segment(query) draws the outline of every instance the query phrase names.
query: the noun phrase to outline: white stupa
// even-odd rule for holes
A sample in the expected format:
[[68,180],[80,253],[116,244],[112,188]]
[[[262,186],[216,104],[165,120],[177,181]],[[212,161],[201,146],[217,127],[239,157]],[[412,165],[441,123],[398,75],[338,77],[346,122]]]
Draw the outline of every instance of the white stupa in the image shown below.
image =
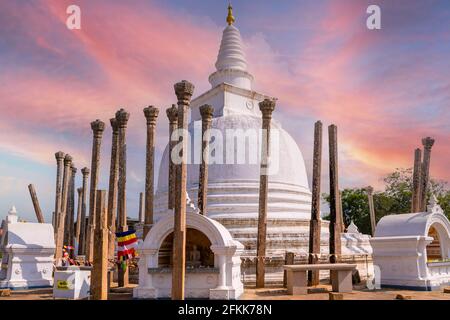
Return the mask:
[[[261,128],[261,114],[258,103],[271,97],[252,90],[253,77],[248,71],[240,32],[228,18],[229,25],[224,30],[219,52],[215,66],[217,70],[210,75],[211,89],[192,100],[190,129],[192,132],[195,121],[199,125],[201,121],[199,107],[204,104],[211,104],[215,110],[211,127],[222,130],[239,128],[244,130]],[[269,224],[268,237],[275,241],[292,240],[279,245],[289,247],[299,238],[298,221],[308,222],[310,216],[311,196],[303,156],[295,141],[276,120],[276,109],[271,127],[279,130],[280,154],[279,172],[269,177]],[[258,212],[260,163],[255,164],[210,164],[209,169],[208,192],[208,217],[219,220],[249,249],[255,250],[256,242],[256,227]],[[172,212],[167,208],[168,176],[168,148],[166,147],[160,166],[156,199],[155,218]],[[199,165],[188,165],[188,183],[187,188],[190,196],[196,203]],[[276,235],[272,233],[271,225],[277,228]],[[275,247],[269,245],[269,250]]]
[[[266,256],[280,263],[270,264],[280,272],[284,259],[284,255],[287,250],[304,255],[308,253],[309,237],[309,222],[311,214],[311,195],[303,155],[293,138],[282,127],[276,119],[278,105],[274,112],[271,126],[279,132],[280,163],[278,172],[269,178],[267,237],[267,249]],[[239,30],[233,24],[234,20],[229,9],[228,26],[224,29],[216,64],[216,71],[209,76],[211,88],[191,101],[191,120],[189,128],[191,133],[196,125],[201,127],[200,105],[208,104],[214,107],[212,128],[224,132],[228,129],[260,129],[262,115],[257,104],[267,98],[274,98],[252,90],[253,76],[249,73]],[[260,162],[253,164],[209,164],[207,216],[220,222],[229,230],[234,239],[242,243],[245,247],[244,256],[255,257],[256,250],[260,171]],[[169,160],[168,147],[166,147],[160,166],[157,189],[155,197],[155,219],[174,212],[168,209],[168,168]],[[190,164],[188,168],[187,190],[191,199],[196,203],[199,177],[199,164]],[[328,222],[323,222],[321,245],[325,254],[328,250]]]

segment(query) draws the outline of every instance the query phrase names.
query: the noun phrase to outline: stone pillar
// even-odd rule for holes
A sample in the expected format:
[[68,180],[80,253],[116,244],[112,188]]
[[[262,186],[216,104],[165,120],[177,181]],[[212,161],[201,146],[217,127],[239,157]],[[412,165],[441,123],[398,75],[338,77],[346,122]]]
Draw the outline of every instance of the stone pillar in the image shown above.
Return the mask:
[[56,186],[55,201],[55,218],[53,223],[55,235],[56,235],[58,224],[58,220],[60,215],[62,191],[62,186],[63,162],[65,154],[61,151],[59,151],[55,153],[55,157],[57,162]]
[[[128,230],[127,222],[126,201],[126,132],[127,124],[129,117],[129,113],[124,110],[125,109],[121,109],[116,112],[116,117],[118,128],[118,147],[119,167],[118,190],[118,231],[123,232]],[[128,284],[128,268],[124,269],[120,267],[118,269],[118,287],[126,287]]]
[[111,118],[110,122],[112,129],[112,140],[111,147],[110,168],[109,183],[108,196],[108,212],[107,219],[109,232],[108,235],[108,258],[112,260],[114,259],[115,243],[115,239],[117,212],[117,199],[118,177],[119,164],[118,149],[118,126],[116,118]]
[[145,220],[143,232],[143,238],[144,240],[153,225],[154,189],[154,163],[155,143],[155,139],[156,121],[159,114],[159,110],[151,105],[143,110],[146,119],[147,127],[146,161],[146,170],[145,193]]
[[[177,164],[176,175],[176,193],[175,206],[174,229],[173,254],[172,285],[172,292],[171,296],[173,300],[184,300],[186,247],[186,194],[187,172],[187,153],[188,142],[186,137],[179,136],[179,143],[182,143],[182,148],[180,153],[181,157],[181,164]],[[188,111],[194,88],[194,85],[184,80],[174,85],[175,93],[178,100],[178,129],[182,130],[187,133],[188,123]]]
[[328,126],[329,140],[329,165],[330,187],[330,222],[329,226],[330,236],[329,240],[330,260],[331,263],[336,263],[338,260],[341,253],[341,238],[342,224],[340,210],[340,197],[338,181],[338,154],[337,131],[337,127],[333,125]]
[[71,212],[71,202],[72,196],[71,198],[72,192],[72,171],[73,161],[70,168],[69,176],[68,179],[69,179],[68,192],[66,208],[65,216],[64,231],[64,236],[63,245],[69,245],[69,240]]
[[40,207],[36,192],[33,184],[30,184],[28,187],[32,201],[36,216],[39,223],[45,223],[44,220],[41,208]]
[[425,212],[427,208],[427,196],[429,180],[430,161],[431,153],[431,149],[434,144],[435,140],[429,137],[427,137],[421,140],[424,147],[423,159],[421,172],[422,178],[421,191],[420,189],[421,194],[420,201],[420,212]]
[[[68,224],[68,240],[67,244],[71,246],[74,246],[75,227],[75,180],[77,169],[72,162],[71,171],[70,193],[69,198],[70,196],[70,202],[69,200],[70,206]],[[70,252],[72,256],[76,253],[72,250]]]
[[[295,256],[294,252],[285,252],[285,265],[294,265],[294,262]],[[283,287],[287,288],[287,272],[288,271],[284,270],[283,277]]]
[[200,165],[199,176],[198,203],[198,207],[200,214],[207,215],[207,200],[208,178],[209,153],[210,133],[211,124],[214,111],[214,108],[210,105],[202,105],[199,109],[202,119],[202,151],[201,157],[202,161]]
[[[314,133],[313,165],[312,188],[312,199],[311,214],[309,240],[309,249],[308,264],[318,264],[318,256],[320,253],[321,229],[320,204],[321,204],[321,174],[322,152],[322,123],[318,120],[315,124]],[[308,273],[308,284],[311,286],[315,286],[319,284],[319,271],[310,270]]]
[[108,284],[107,280],[108,264],[108,224],[107,219],[106,196],[106,190],[97,190],[96,195],[95,233],[94,238],[95,243],[94,250],[94,258],[91,281],[91,291],[93,300],[107,300],[108,296]]
[[258,235],[257,238],[257,253],[256,276],[256,288],[262,288],[265,286],[265,264],[266,244],[267,218],[268,176],[267,172],[268,166],[268,159],[270,147],[270,132],[272,113],[275,108],[275,100],[266,99],[258,104],[262,114],[262,125],[263,135],[261,159],[259,199]]
[[366,190],[368,195],[369,211],[370,220],[371,228],[371,235],[374,236],[376,227],[376,220],[374,204],[373,195],[373,187],[370,186],[366,188]]
[[82,177],[82,194],[81,214],[80,235],[78,239],[79,244],[78,253],[80,255],[86,254],[86,245],[88,233],[87,231],[89,226],[86,220],[86,203],[87,193],[88,177],[90,172],[89,168],[85,167],[81,169]]
[[86,237],[86,259],[90,262],[94,261],[93,260],[94,232],[95,228],[96,200],[96,192],[98,185],[100,169],[101,141],[103,132],[105,127],[105,123],[97,119],[91,123],[91,128],[93,132],[93,144],[92,148],[91,171],[90,191],[89,202],[89,223],[88,234]]
[[166,109],[166,113],[169,120],[169,160],[168,193],[168,209],[175,209],[176,190],[175,186],[176,174],[176,165],[172,162],[171,157],[172,151],[177,142],[171,139],[173,132],[177,129],[178,125],[178,110],[174,104],[173,104],[171,108]]
[[139,223],[144,223],[144,196],[143,192],[140,192],[139,195]]
[[411,212],[414,213],[420,212],[421,204],[420,205],[421,193],[421,176],[422,152],[420,148],[416,148],[414,156],[413,180],[412,200],[411,203]]
[[[82,195],[83,189],[81,188],[77,188],[77,195],[78,195],[76,220],[74,241],[77,243],[79,249],[80,245],[80,243],[79,238],[80,240],[81,226],[81,221],[82,201]],[[75,255],[75,250],[74,253]]]
[[56,263],[59,264],[59,260],[63,257],[63,248],[65,219],[67,207],[68,190],[69,186],[70,169],[72,161],[72,157],[68,154],[66,154],[64,160],[64,170],[62,184],[62,195],[61,200],[60,215],[58,219],[58,224],[56,238],[55,242],[56,246],[55,253]]

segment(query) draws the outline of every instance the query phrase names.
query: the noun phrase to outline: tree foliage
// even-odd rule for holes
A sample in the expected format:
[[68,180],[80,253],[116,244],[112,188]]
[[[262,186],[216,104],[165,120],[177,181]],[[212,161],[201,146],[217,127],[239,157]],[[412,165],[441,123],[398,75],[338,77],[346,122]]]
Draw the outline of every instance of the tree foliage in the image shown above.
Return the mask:
[[[391,214],[411,213],[412,186],[413,188],[412,175],[412,169],[397,169],[383,178],[385,186],[383,191],[378,191],[373,194],[376,219],[377,222],[384,216]],[[352,188],[350,189],[344,189],[341,194],[342,206],[344,221],[347,226],[352,220],[363,234],[370,234],[370,220],[368,200],[368,196],[365,188]],[[428,199],[433,193],[437,198],[439,203],[447,216],[450,218],[450,191],[447,187],[447,183],[439,180],[430,179],[429,190],[427,197]],[[329,204],[329,195],[324,193],[323,197]]]

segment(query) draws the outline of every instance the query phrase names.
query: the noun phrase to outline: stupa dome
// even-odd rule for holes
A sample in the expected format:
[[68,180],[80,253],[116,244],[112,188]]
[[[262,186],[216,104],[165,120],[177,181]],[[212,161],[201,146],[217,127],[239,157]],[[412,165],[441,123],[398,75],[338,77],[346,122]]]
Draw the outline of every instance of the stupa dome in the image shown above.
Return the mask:
[[[272,122],[272,132],[278,130],[279,162],[278,170],[274,170],[274,174],[269,176],[269,207],[268,218],[302,219],[309,219],[310,215],[311,195],[308,185],[307,175],[302,153],[291,136],[276,122]],[[258,158],[256,162],[243,164],[237,163],[227,164],[224,156],[224,164],[210,164],[208,170],[208,216],[212,218],[223,218],[228,216],[236,218],[257,218],[258,214],[259,181],[260,177],[260,163]],[[232,131],[238,128],[244,132],[257,132],[261,125],[261,119],[250,115],[241,115],[236,114],[214,118],[212,122],[212,129],[218,129],[225,138],[228,129]],[[157,192],[156,214],[165,214],[167,210],[168,174],[169,154],[167,146],[163,155],[159,172]],[[188,164],[188,172],[187,189],[190,197],[196,204],[199,176],[199,164]],[[190,124],[189,132],[194,136],[194,126],[201,126],[200,120]],[[193,144],[191,144],[191,152],[187,157],[194,160],[194,153]],[[234,143],[234,154],[237,154],[238,143]],[[224,138],[223,151],[227,150],[226,139]]]

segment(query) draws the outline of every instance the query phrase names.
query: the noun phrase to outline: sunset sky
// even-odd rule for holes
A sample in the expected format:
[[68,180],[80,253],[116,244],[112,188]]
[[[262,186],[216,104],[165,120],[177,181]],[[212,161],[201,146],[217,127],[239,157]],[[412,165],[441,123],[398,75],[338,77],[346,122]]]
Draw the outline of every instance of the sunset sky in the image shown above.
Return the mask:
[[[128,216],[137,217],[139,192],[143,191],[145,178],[145,120],[142,109],[151,104],[161,109],[157,130],[157,165],[168,138],[168,125],[164,110],[176,101],[172,84],[185,78],[196,85],[194,97],[209,89],[208,76],[213,72],[226,15],[227,1],[186,0],[154,1],[84,0],[24,0],[0,2],[0,216],[5,216],[10,206],[15,204],[21,217],[36,221],[27,187],[29,183],[34,183],[46,219],[50,222],[54,207],[56,164],[54,153],[60,150],[72,155],[78,169],[76,187],[81,187],[81,167],[90,166],[92,140],[91,121],[100,119],[107,123],[102,148],[100,188],[107,189],[111,135],[109,120],[121,106],[131,113],[128,129]],[[308,174],[311,175],[314,122],[321,119],[325,127],[332,123],[338,126],[341,188],[372,185],[378,190],[382,188],[382,176],[396,168],[412,167],[414,148],[421,146],[421,137],[431,136],[437,139],[432,151],[431,176],[450,181],[450,2],[446,0],[395,1],[363,0],[235,1],[233,5],[236,24],[243,38],[250,71],[255,77],[254,90],[278,98],[275,116],[296,140],[305,157]],[[366,8],[371,4],[380,5],[382,12],[382,30],[366,29]],[[81,7],[81,30],[68,30],[66,9],[71,3]],[[327,153],[324,147],[324,192],[327,184]]]

